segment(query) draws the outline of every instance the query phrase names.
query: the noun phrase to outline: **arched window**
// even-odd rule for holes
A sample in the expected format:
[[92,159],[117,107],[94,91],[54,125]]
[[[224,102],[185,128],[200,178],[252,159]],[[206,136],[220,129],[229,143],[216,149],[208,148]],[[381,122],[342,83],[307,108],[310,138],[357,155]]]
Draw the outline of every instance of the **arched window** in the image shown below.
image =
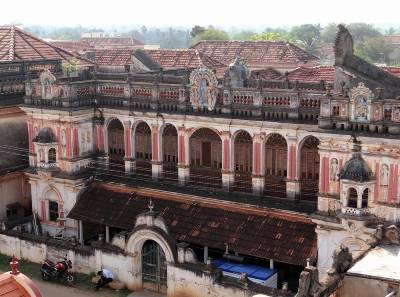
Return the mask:
[[48,206],[49,204],[49,220],[55,222],[58,220],[59,216],[59,206],[57,201],[54,201],[50,200]]
[[368,207],[369,191],[370,193],[369,189],[365,189],[363,192],[362,199],[362,206],[360,207],[364,208],[367,208]]
[[357,192],[354,188],[350,188],[348,194],[348,203],[347,205],[348,207],[357,208],[357,204],[358,196]]
[[[107,133],[108,139],[108,150],[110,161],[111,163],[116,162],[118,163],[122,161],[125,155],[124,146],[124,128],[121,122],[117,119],[113,119],[110,123],[108,127]],[[82,133],[83,139],[85,139],[84,133],[83,135]]]
[[56,163],[56,149],[54,148],[50,148],[48,152],[48,162],[51,163]]

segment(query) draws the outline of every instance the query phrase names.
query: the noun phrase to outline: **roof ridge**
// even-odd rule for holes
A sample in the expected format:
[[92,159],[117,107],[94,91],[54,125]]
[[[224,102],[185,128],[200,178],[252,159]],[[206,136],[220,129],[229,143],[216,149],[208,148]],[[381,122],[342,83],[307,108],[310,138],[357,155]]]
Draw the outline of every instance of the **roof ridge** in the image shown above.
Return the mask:
[[13,61],[15,56],[15,27],[13,24],[10,28],[10,33],[9,50],[9,54],[8,59],[9,61]]

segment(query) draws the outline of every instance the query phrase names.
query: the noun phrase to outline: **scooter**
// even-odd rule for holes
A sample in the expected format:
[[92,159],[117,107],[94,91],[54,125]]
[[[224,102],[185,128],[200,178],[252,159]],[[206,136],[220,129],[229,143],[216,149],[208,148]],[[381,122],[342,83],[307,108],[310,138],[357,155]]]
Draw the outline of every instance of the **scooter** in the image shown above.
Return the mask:
[[64,260],[59,262],[55,263],[47,259],[44,261],[41,267],[41,275],[43,280],[47,281],[56,279],[60,279],[64,280],[67,284],[71,285],[74,281],[74,277],[72,273],[71,274],[70,269],[72,269],[72,263],[71,261],[64,258]]

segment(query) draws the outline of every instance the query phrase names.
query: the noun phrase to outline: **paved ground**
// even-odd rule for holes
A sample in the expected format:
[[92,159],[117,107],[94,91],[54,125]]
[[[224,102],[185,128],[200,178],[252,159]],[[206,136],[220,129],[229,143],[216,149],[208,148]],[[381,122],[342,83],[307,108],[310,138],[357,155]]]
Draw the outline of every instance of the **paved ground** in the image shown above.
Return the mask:
[[33,280],[39,287],[44,297],[165,297],[162,295],[148,291],[134,292],[127,295],[117,294],[109,289],[102,289],[98,292],[70,287],[52,282],[46,282],[39,280]]

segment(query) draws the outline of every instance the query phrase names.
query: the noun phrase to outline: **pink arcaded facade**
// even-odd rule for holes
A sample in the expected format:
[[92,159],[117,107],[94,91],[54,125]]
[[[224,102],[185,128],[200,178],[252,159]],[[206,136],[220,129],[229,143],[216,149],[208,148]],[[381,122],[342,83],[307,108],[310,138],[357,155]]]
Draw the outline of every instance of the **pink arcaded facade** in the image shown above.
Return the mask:
[[[234,295],[264,293],[270,296],[294,296],[290,291],[298,291],[298,296],[328,296],[337,289],[353,261],[388,238],[399,220],[400,112],[400,81],[395,69],[383,69],[370,64],[354,55],[352,37],[344,26],[339,26],[335,46],[335,67],[302,65],[317,62],[314,57],[289,44],[271,44],[271,59],[275,59],[279,51],[285,50],[281,63],[288,63],[285,74],[264,64],[257,68],[250,56],[235,55],[237,48],[256,49],[264,43],[201,43],[186,51],[156,51],[134,55],[144,65],[163,63],[166,68],[116,71],[94,70],[88,67],[73,77],[63,75],[54,61],[45,69],[25,81],[23,110],[27,117],[29,167],[24,171],[31,188],[33,214],[39,218],[43,236],[62,238],[78,242],[73,248],[76,253],[86,251],[85,258],[74,256],[76,261],[89,270],[106,265],[132,290],[148,288],[174,296],[205,296],[200,283],[216,296],[226,294]],[[235,288],[213,269],[209,258],[239,261],[249,265],[257,264],[277,272],[277,290],[264,291],[242,278]],[[218,54],[225,45],[231,56],[228,64],[219,56],[208,56],[212,48]],[[260,62],[268,62],[268,57],[259,56]],[[223,286],[213,291],[214,283]]]

